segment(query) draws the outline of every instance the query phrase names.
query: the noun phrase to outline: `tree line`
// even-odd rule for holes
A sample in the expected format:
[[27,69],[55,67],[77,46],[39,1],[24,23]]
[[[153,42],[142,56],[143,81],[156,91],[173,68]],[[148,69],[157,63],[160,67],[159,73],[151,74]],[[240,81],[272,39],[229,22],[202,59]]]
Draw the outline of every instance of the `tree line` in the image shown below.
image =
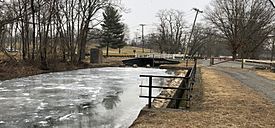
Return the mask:
[[270,36],[274,30],[274,9],[271,4],[268,0],[229,0],[231,1],[225,0],[214,0],[212,4],[212,9],[208,8],[207,14],[206,18],[213,27],[213,29],[216,29],[218,33],[218,37],[226,43],[232,54],[234,59],[238,55],[242,58],[257,58],[256,52],[263,49],[265,43],[270,37]]
[[[47,68],[49,61],[55,62],[62,61],[72,63],[81,63],[85,57],[87,43],[91,40],[101,42],[99,47],[116,48],[121,49],[125,44],[125,31],[128,27],[121,22],[121,16],[116,8],[120,8],[118,1],[112,0],[53,0],[49,1],[41,0],[9,0],[0,2],[0,50],[8,57],[15,61],[14,57],[8,53],[6,47],[10,50],[20,50],[21,57],[24,61],[39,62],[42,68]],[[161,53],[185,53],[190,56],[205,56],[232,55],[234,59],[238,57],[245,58],[257,58],[264,51],[270,48],[269,39],[274,30],[274,9],[269,0],[264,0],[260,1],[256,0],[213,0],[211,4],[204,12],[204,21],[196,24],[191,38],[191,42],[186,41],[190,36],[190,31],[185,21],[185,15],[183,11],[172,9],[161,10],[155,15],[158,19],[157,30],[151,33],[146,36],[145,46]]]
[[238,57],[241,58],[258,58],[260,54],[269,49],[270,51],[270,45],[269,41],[272,35],[274,36],[274,19],[275,11],[270,1],[266,0],[213,0],[204,13],[204,17],[203,22],[196,23],[190,43],[186,39],[190,37],[190,30],[184,21],[185,19],[185,15],[183,11],[173,9],[167,10],[160,10],[156,17],[160,20],[157,24],[158,31],[147,35],[147,47],[155,49],[156,51],[168,53],[182,53],[187,52],[187,55],[192,56],[209,56],[228,55],[232,55],[234,59]]
[[[85,57],[87,42],[94,39],[99,39],[104,42],[102,35],[103,35],[104,31],[98,29],[106,17],[102,18],[102,14],[107,8],[114,7],[119,7],[119,1],[113,0],[39,0],[9,0],[9,1],[0,1],[0,44],[1,52],[5,53],[12,60],[16,59],[8,53],[6,48],[12,51],[20,50],[21,57],[24,61],[39,62],[42,69],[48,69],[48,61],[57,62],[61,61],[73,63],[81,63]],[[123,30],[116,34],[123,35]]]

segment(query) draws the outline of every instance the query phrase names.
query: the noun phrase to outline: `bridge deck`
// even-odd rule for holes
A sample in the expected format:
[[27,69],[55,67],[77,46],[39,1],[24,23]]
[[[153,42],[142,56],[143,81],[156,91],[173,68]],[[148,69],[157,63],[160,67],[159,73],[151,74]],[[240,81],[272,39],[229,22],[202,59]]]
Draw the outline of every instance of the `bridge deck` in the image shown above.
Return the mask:
[[170,60],[162,58],[135,58],[133,59],[123,60],[123,62],[125,65],[132,66],[135,64],[140,67],[144,67],[148,65],[150,65],[152,67],[159,66],[163,64],[177,64],[181,62],[178,61]]

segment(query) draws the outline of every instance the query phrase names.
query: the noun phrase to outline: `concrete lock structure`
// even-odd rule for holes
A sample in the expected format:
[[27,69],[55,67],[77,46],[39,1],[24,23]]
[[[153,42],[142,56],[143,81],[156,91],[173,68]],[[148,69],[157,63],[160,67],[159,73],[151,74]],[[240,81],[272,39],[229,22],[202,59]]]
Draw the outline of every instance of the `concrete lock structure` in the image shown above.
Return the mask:
[[95,48],[91,48],[93,49],[90,49],[90,63],[102,63],[103,57],[103,52],[99,49]]

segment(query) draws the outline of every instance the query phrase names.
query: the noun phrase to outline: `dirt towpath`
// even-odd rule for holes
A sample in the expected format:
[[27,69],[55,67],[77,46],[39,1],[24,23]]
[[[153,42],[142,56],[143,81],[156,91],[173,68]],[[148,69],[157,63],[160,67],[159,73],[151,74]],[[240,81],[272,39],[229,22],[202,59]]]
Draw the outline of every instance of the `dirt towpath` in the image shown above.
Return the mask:
[[178,128],[219,128],[223,127],[226,128],[230,127],[235,128],[275,128],[275,106],[259,92],[257,92],[246,85],[233,78],[229,75],[221,71],[205,67],[201,69],[202,75],[202,81],[203,97],[199,106],[194,105],[190,112],[184,111],[150,110],[146,110],[142,111],[139,117],[132,126],[134,128],[167,128],[171,127]]

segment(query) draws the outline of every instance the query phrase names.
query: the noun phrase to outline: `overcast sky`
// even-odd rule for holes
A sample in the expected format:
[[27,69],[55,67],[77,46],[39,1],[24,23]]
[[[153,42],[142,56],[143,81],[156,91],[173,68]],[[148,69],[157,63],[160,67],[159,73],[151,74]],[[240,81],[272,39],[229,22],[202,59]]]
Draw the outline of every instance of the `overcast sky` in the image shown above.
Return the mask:
[[[195,11],[191,9],[193,8],[197,8],[204,11],[205,7],[210,4],[210,0],[122,0],[122,4],[129,9],[130,9],[130,12],[125,14],[124,12],[123,17],[124,21],[127,25],[128,24],[132,37],[134,32],[140,31],[141,27],[140,28],[139,24],[146,24],[145,30],[145,34],[154,31],[154,27],[155,28],[153,24],[158,22],[158,19],[156,18],[156,14],[159,10],[164,9],[175,9],[179,10],[184,11],[186,16],[185,17],[188,24],[192,24],[193,21],[195,16]],[[198,18],[202,18],[204,16],[200,14]]]

